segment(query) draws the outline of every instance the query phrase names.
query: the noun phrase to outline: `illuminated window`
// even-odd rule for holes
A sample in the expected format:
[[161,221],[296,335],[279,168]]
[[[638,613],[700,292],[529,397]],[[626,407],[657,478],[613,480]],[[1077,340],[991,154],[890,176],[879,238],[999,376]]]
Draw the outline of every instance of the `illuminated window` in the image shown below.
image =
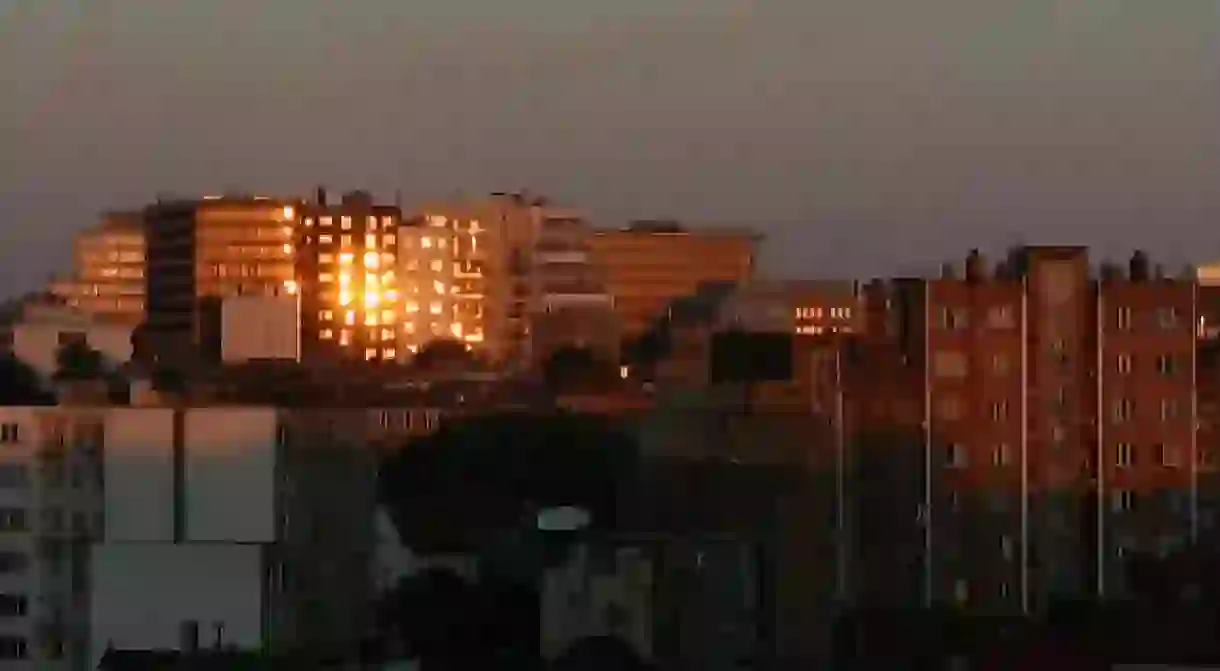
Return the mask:
[[352,225],[352,221],[350,216],[341,216],[341,228],[344,230],[350,230]]
[[376,308],[380,302],[380,296],[374,292],[366,292],[364,299],[364,304],[366,308]]
[[378,242],[378,236],[374,234],[366,234],[365,239],[365,247],[369,249],[376,249]]
[[396,315],[394,311],[390,310],[384,310],[381,315],[382,322],[386,324],[391,324],[396,320]]
[[318,276],[318,281],[321,283],[329,283],[334,281],[334,275],[331,273],[320,273]]
[[429,309],[430,313],[434,315],[438,315],[442,313],[442,303],[438,301],[434,301],[430,303]]
[[382,216],[382,227],[389,229],[393,224],[393,220],[391,216]]
[[395,339],[395,334],[393,329],[383,328],[380,333],[382,341],[391,341]]
[[431,261],[430,266],[431,270],[439,272],[443,270],[443,262],[439,259]]
[[333,338],[333,331],[330,329],[322,329],[319,333],[319,339],[325,340],[329,340]]
[[321,253],[318,257],[319,263],[326,264],[330,264],[334,263],[334,255],[330,253]]
[[343,234],[340,238],[340,245],[345,248],[351,247],[353,243],[353,239],[351,235]]
[[366,286],[369,290],[375,290],[379,283],[378,277],[374,274],[366,273],[364,277],[364,281]]
[[345,314],[344,321],[346,325],[354,325],[355,321],[355,311],[347,311]]
[[333,320],[333,312],[330,310],[321,310],[318,314],[320,320],[327,321]]
[[437,241],[437,249],[445,249],[447,245],[447,240],[444,238],[439,238]]
[[419,312],[419,304],[414,301],[406,301],[405,308],[407,313],[415,313]]
[[352,253],[348,252],[343,253],[339,254],[339,261],[340,265],[350,265],[353,261],[354,257]]
[[376,252],[370,251],[365,254],[363,259],[364,265],[367,269],[377,269],[380,264],[380,257]]
[[445,286],[442,282],[438,281],[433,281],[433,287],[436,294],[444,295],[446,290]]
[[366,361],[370,361],[377,358],[378,350],[373,348],[369,348],[365,350],[365,357]]
[[378,319],[378,315],[375,313],[368,313],[365,317],[364,326],[377,326],[379,322]]
[[312,227],[313,225],[313,219],[311,218],[305,218],[304,221],[304,225],[307,227]]
[[322,216],[319,220],[319,225],[323,227],[330,227],[332,224],[332,218],[329,216]]
[[412,322],[405,322],[403,326],[405,333],[410,334],[415,334],[415,324]]
[[439,336],[442,332],[442,328],[440,324],[434,322],[429,324],[430,330],[433,336]]
[[384,292],[384,299],[388,302],[396,302],[399,297],[398,291],[393,289],[389,289]]
[[397,237],[393,234],[385,234],[383,237],[382,244],[387,247],[391,246],[395,246],[397,241]]
[[343,346],[349,345],[351,341],[351,334],[349,330],[344,329],[339,331],[339,344]]
[[418,352],[418,345],[408,345],[408,351],[414,354]]
[[383,357],[387,359],[392,359],[396,358],[396,350],[393,348],[387,348],[383,350]]
[[293,248],[291,244],[287,244],[283,245],[283,252],[286,254],[290,254],[293,252]]
[[439,215],[429,215],[427,218],[430,226],[437,227],[443,227],[446,225],[447,221],[446,217]]
[[381,255],[381,261],[383,265],[390,266],[394,265],[396,260],[396,256],[392,253],[386,252]]
[[333,237],[329,234],[321,234],[318,238],[319,244],[329,244],[333,243]]
[[377,218],[371,215],[367,217],[367,227],[371,230],[377,230]]
[[421,247],[427,249],[433,247],[433,241],[431,237],[427,236],[423,236],[421,239]]
[[352,298],[350,292],[344,291],[339,292],[339,297],[338,301],[341,306],[345,306],[351,303]]

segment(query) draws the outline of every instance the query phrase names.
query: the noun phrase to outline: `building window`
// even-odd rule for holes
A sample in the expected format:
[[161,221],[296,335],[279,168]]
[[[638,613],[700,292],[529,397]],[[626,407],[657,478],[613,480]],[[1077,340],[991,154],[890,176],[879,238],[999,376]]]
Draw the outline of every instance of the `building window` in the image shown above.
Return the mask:
[[430,302],[429,309],[430,313],[434,315],[440,315],[442,312],[442,306],[441,302],[437,301]]
[[0,424],[0,443],[5,444],[15,444],[20,442],[20,424],[11,422]]
[[383,234],[382,245],[385,247],[395,246],[397,241],[396,235],[391,234]]
[[28,658],[27,641],[24,637],[6,635],[0,637],[0,659],[8,659],[12,660]]
[[1128,399],[1122,399],[1114,403],[1113,408],[1113,418],[1115,422],[1125,422],[1131,420],[1133,413],[1133,402]]
[[329,329],[323,329],[319,331],[319,339],[325,340],[329,340],[333,338],[333,330]]
[[938,351],[935,356],[933,363],[936,377],[945,378],[961,378],[967,375],[968,360],[962,352],[954,351]]
[[1116,445],[1115,458],[1115,465],[1119,468],[1131,468],[1134,462],[1133,447],[1130,443],[1125,442],[1121,442]]
[[433,239],[429,236],[422,236],[420,239],[420,243],[421,248],[428,249],[433,248]]
[[1130,374],[1132,370],[1132,357],[1128,354],[1120,354],[1117,358],[1117,363],[1116,368],[1118,373],[1124,375]]
[[991,404],[991,416],[993,421],[1000,422],[1005,421],[1008,417],[1008,405],[1007,401],[999,401]]
[[1162,466],[1169,468],[1175,468],[1179,466],[1179,456],[1176,447],[1161,442],[1158,447],[1159,460]]
[[432,271],[439,272],[443,271],[443,261],[438,259],[430,261],[430,268]]
[[[318,240],[319,244],[333,244],[334,240],[332,234],[322,234],[318,236]],[[321,262],[321,255],[319,259]]]
[[25,509],[17,508],[0,508],[0,532],[21,532],[28,531],[28,522]]
[[365,349],[365,360],[369,361],[373,360],[377,358],[377,350],[372,348]]
[[350,345],[351,341],[351,333],[348,329],[343,329],[339,331],[339,344],[342,346],[346,346]]
[[0,467],[0,488],[24,488],[28,486],[29,482],[29,472],[27,466],[20,464],[2,464]]
[[1168,308],[1161,308],[1157,310],[1157,319],[1159,327],[1166,330],[1176,328],[1178,324],[1178,317],[1176,309],[1170,307]]
[[968,457],[966,449],[963,445],[955,443],[949,443],[946,448],[946,465],[950,468],[965,468],[968,464]]
[[352,226],[352,220],[350,216],[341,216],[341,228],[344,230],[350,230]]
[[1160,406],[1160,416],[1162,421],[1171,421],[1177,418],[1178,412],[1178,406],[1175,400],[1171,399],[1162,399]]
[[994,466],[1001,467],[1008,466],[1011,460],[1010,447],[1007,443],[999,443],[993,447],[992,461]]
[[945,307],[941,311],[941,319],[942,327],[946,330],[962,330],[968,327],[969,323],[969,312],[964,309],[957,309]]
[[378,240],[378,236],[374,234],[366,234],[365,239],[365,245],[366,249],[375,250],[377,247]]
[[318,315],[319,319],[323,321],[329,321],[333,320],[333,311],[328,309],[329,310],[321,310]]
[[1116,313],[1116,326],[1118,330],[1130,330],[1132,327],[1132,311],[1130,307],[1118,307]]
[[990,328],[1000,330],[1011,329],[1015,324],[1012,307],[1009,305],[992,306],[988,311],[987,321]]
[[330,227],[332,224],[332,218],[329,216],[323,216],[319,218],[319,225],[323,227]]
[[1112,492],[1112,510],[1124,512],[1135,510],[1137,503],[1137,496],[1134,491],[1125,489],[1117,489]]
[[1177,371],[1177,362],[1175,356],[1166,354],[1158,356],[1157,361],[1157,370],[1160,375],[1166,377],[1171,377],[1175,375]]
[[396,358],[396,350],[393,348],[385,348],[383,351],[383,359],[391,360]]

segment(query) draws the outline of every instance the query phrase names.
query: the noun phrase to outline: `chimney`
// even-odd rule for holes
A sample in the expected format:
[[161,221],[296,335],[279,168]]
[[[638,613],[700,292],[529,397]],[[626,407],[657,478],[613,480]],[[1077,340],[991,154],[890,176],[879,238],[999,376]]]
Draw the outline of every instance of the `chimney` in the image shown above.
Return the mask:
[[980,283],[986,281],[988,272],[986,260],[976,248],[969,253],[966,262],[966,280],[972,283]]
[[193,655],[198,652],[199,638],[199,622],[192,620],[186,620],[181,623],[180,628],[180,644],[181,652],[185,655]]
[[1137,250],[1131,257],[1129,263],[1129,280],[1132,282],[1148,282],[1150,275],[1150,262],[1147,254],[1141,250]]
[[317,205],[323,207],[327,206],[327,196],[325,187],[321,185],[316,187],[315,194],[315,200]]

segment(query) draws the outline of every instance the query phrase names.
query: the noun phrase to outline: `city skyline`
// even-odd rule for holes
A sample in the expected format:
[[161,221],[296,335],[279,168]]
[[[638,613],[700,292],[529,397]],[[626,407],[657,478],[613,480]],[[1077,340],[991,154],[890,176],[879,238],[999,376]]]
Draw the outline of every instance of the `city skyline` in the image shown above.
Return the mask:
[[1036,2],[998,9],[950,0],[912,10],[890,3],[702,2],[696,11],[672,2],[580,6],[532,0],[500,14],[471,3],[363,3],[358,10],[331,15],[311,4],[213,2],[206,8],[131,0],[108,5],[18,4],[0,20],[0,80],[12,83],[10,101],[0,113],[0,144],[13,159],[0,164],[0,214],[6,222],[0,289],[6,294],[39,287],[50,272],[67,269],[71,233],[95,223],[98,211],[146,202],[158,191],[200,195],[232,187],[304,194],[317,182],[387,195],[401,189],[406,204],[448,195],[528,188],[587,210],[594,225],[613,226],[633,218],[663,217],[754,225],[769,238],[761,266],[766,275],[866,276],[931,272],[965,246],[994,251],[1012,244],[1091,244],[1101,256],[1120,258],[1143,247],[1172,267],[1220,255],[1210,224],[1220,212],[1220,75],[1215,70],[1219,23],[1212,4],[1115,2],[1091,6]]

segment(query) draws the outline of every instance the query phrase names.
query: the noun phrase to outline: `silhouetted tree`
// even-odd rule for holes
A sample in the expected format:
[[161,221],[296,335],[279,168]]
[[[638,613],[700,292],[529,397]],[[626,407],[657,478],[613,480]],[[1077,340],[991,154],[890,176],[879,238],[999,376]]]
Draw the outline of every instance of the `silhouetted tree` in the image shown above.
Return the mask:
[[543,366],[543,373],[547,387],[554,393],[585,388],[596,388],[613,382],[617,377],[617,370],[613,363],[600,360],[591,348],[569,346],[556,349],[546,359]]
[[39,373],[10,352],[0,352],[0,405],[36,405],[53,404],[55,400],[54,395],[43,388]]
[[639,451],[634,441],[600,417],[581,415],[500,414],[447,423],[436,434],[412,443],[385,461],[379,475],[379,498],[387,508],[404,543],[416,550],[443,549],[470,549],[469,539],[516,527],[541,507],[572,505],[591,511],[594,526],[612,525],[618,488],[631,486]]
[[653,667],[640,657],[629,644],[614,636],[590,636],[576,641],[556,659],[550,666],[551,671],[647,671]]
[[87,343],[80,341],[70,341],[59,348],[56,354],[57,369],[53,376],[56,381],[81,381],[102,379],[106,376],[107,370],[104,356],[98,351],[90,347]]
[[440,338],[431,341],[422,346],[412,361],[413,366],[419,370],[430,371],[446,368],[469,366],[474,363],[474,358],[464,343],[450,338]]

